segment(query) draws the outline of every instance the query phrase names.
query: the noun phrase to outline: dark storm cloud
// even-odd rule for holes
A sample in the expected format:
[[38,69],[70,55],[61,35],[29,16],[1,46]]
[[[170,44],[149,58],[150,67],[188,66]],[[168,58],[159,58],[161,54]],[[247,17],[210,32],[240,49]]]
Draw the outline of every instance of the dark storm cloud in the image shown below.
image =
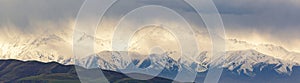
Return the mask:
[[262,34],[267,33],[271,35],[274,35],[274,37],[289,38],[297,38],[299,34],[300,28],[300,1],[294,0],[214,0],[218,9],[222,16],[226,29],[230,31],[230,30],[234,30],[238,29],[243,30],[254,30]]
[[[239,27],[240,28],[246,28],[253,27],[253,29],[271,30],[284,29],[293,29],[300,30],[299,25],[300,27],[300,1],[294,0],[213,0],[220,13],[222,17],[224,22],[228,29],[233,28]],[[152,3],[156,4],[159,3],[167,5],[167,6],[182,10],[182,12],[190,12],[194,13],[196,12],[192,9],[186,6],[182,2],[178,1],[177,0],[178,4],[168,4],[167,2],[168,0],[161,1],[157,0],[155,0],[156,3],[153,2],[148,0],[141,0],[138,2],[143,3]],[[175,0],[171,0],[169,1],[173,1]]]
[[[258,34],[265,35],[272,35],[273,38],[284,39],[299,39],[300,23],[300,1],[296,0],[213,0],[215,3],[222,17],[227,33],[241,32],[246,34],[254,31]],[[13,25],[21,29],[28,29],[32,28],[31,24],[38,22],[58,22],[65,21],[69,19],[74,19],[80,7],[84,0],[0,0],[0,27],[3,26]],[[138,0],[137,2],[141,4],[149,3],[158,4],[164,4],[169,7],[173,7],[180,10],[188,14],[195,13],[194,10],[180,3],[183,1],[177,0],[178,4],[169,3],[165,0],[155,0],[155,2],[148,0]],[[123,4],[130,5],[134,1],[129,2]],[[124,9],[120,8],[118,9],[121,11]],[[173,1],[175,0],[168,0]]]
[[[299,47],[300,43],[296,41],[300,40],[299,34],[300,28],[300,0],[213,0],[223,20],[228,38],[236,38],[249,40],[259,42],[266,42],[288,47],[288,48],[300,50]],[[176,4],[166,4],[170,7],[173,7],[182,10],[182,12],[190,13],[194,13],[196,12],[180,3]],[[152,1],[141,0],[141,2],[147,3]],[[160,1],[159,3],[163,3],[166,1]],[[204,3],[200,5],[205,5]]]
[[80,7],[83,2],[83,0],[1,0],[0,3],[0,26],[5,27],[3,26],[8,26],[12,25],[20,29],[25,30],[33,28],[32,24],[42,22],[58,22],[67,21],[67,19],[75,18],[76,15]]
[[[296,0],[213,0],[222,17],[226,30],[229,34],[233,33],[237,33],[240,35],[247,35],[255,33],[264,36],[270,36],[273,37],[269,39],[288,40],[300,39],[299,34],[300,36],[299,30],[300,32],[300,1]],[[182,10],[182,12],[190,13],[194,13],[196,12],[192,9],[179,2],[178,4],[169,4],[165,1],[158,1],[156,0],[156,3],[163,3],[168,6],[171,7]],[[138,2],[143,3],[151,3],[151,1],[145,0],[141,0]]]

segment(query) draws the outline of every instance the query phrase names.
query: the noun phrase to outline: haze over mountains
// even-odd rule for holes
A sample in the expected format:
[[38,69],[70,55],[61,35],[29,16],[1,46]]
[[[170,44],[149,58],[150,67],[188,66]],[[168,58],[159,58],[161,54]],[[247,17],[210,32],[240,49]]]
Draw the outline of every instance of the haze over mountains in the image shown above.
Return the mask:
[[[197,5],[189,5],[183,0],[119,0],[108,9],[99,23],[96,30],[91,30],[96,27],[88,24],[98,23],[99,14],[95,13],[83,13],[85,0],[36,0],[28,1],[6,0],[0,0],[0,83],[31,82],[42,82],[46,81],[55,82],[79,82],[77,74],[82,72],[75,72],[75,66],[82,66],[78,69],[83,71],[87,70],[90,71],[102,69],[111,82],[141,82],[128,77],[124,72],[132,74],[141,74],[140,76],[158,76],[154,79],[143,81],[142,82],[166,83],[175,80],[177,75],[183,79],[188,78],[194,80],[188,74],[197,74],[195,81],[201,83],[208,75],[207,75],[214,66],[221,67],[223,70],[219,83],[300,83],[300,41],[299,37],[300,25],[300,12],[295,10],[300,10],[300,0],[244,0],[240,1],[234,0],[213,0],[213,7],[218,13],[212,13],[204,7],[200,7],[200,11],[196,11],[193,7],[206,6],[210,4],[201,4],[204,0]],[[209,20],[206,16],[215,18],[216,17],[221,18],[222,23],[215,24],[219,28],[224,26],[225,38],[225,56],[217,57],[212,56],[214,47],[212,41],[209,30],[210,26]],[[94,41],[95,49],[91,51],[88,41]],[[79,45],[75,43],[83,44],[80,50],[72,48]],[[102,7],[109,4],[103,3],[92,3]],[[141,69],[147,70],[142,73],[136,73],[131,71],[141,71]],[[173,17],[172,12],[181,17]],[[79,25],[82,29],[78,29],[78,23],[84,25]],[[147,11],[138,11],[141,8]],[[74,35],[74,30],[79,33]],[[140,8],[134,10],[135,6]],[[74,57],[74,55],[83,55],[79,56]],[[159,71],[158,75],[154,73]],[[96,20],[88,20],[91,18]],[[133,35],[126,33],[134,33]],[[74,54],[73,49],[76,50]],[[181,75],[182,72],[186,74]]]
[[[272,65],[277,65],[274,69],[277,73],[290,74],[293,70],[293,66],[299,66],[300,60],[300,54],[295,52],[290,51],[280,46],[275,45],[271,44],[254,44],[246,41],[242,41],[237,39],[226,39],[226,46],[227,50],[225,60],[220,62],[215,60],[211,59],[211,52],[208,47],[210,43],[198,34],[197,38],[205,40],[200,42],[200,44],[204,44],[200,50],[199,54],[188,57],[173,58],[178,53],[177,48],[172,49],[165,52],[159,53],[150,53],[151,57],[142,53],[139,53],[135,51],[106,51],[102,49],[106,47],[108,50],[110,47],[110,41],[96,37],[83,33],[79,41],[90,41],[95,37],[96,45],[96,53],[91,53],[79,60],[79,65],[88,68],[92,68],[99,67],[103,69],[112,70],[117,71],[117,69],[121,69],[126,67],[132,61],[136,61],[138,66],[142,66],[146,64],[151,67],[160,69],[164,68],[173,68],[178,67],[178,70],[180,70],[184,67],[199,72],[206,72],[210,64],[216,63],[221,66],[230,70],[235,71],[246,74],[250,76],[253,75],[252,73],[256,65],[266,65],[261,67],[262,70],[265,66]],[[74,59],[72,55],[72,42],[70,42],[72,39],[70,30],[66,31],[62,30],[61,32],[53,33],[49,33],[31,36],[14,35],[4,41],[1,41],[0,46],[1,47],[0,54],[0,59],[15,59],[27,61],[28,60],[35,60],[43,62],[49,62],[53,61],[58,62],[62,64],[74,64]],[[173,45],[175,43],[168,43],[168,41],[175,42],[170,40],[160,41],[155,35],[162,34],[166,35],[160,35],[161,38],[170,38],[175,37],[167,33],[162,27],[158,26],[154,26],[153,28],[149,28],[146,30],[141,30],[140,33],[146,33],[148,37],[146,37],[137,34],[137,36],[135,40],[148,41],[155,41],[155,43],[163,42],[164,45],[169,46]],[[132,53],[131,59],[126,58],[127,53]],[[145,43],[138,43],[140,47],[134,47],[143,49],[142,45]],[[197,65],[195,69],[190,66],[194,64]],[[145,63],[143,62],[148,60],[152,63]],[[154,42],[148,42],[149,44]],[[194,60],[190,60],[191,57]],[[169,63],[165,64],[169,61]]]

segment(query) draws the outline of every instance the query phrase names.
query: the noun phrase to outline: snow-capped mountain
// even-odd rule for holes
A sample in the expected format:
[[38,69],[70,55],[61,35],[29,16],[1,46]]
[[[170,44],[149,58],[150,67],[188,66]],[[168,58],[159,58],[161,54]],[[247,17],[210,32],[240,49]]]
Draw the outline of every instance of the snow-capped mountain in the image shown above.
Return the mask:
[[[149,68],[156,68],[161,69],[165,67],[169,68],[173,64],[179,64],[174,62],[177,62],[171,58],[167,56],[168,54],[169,53],[165,53],[160,55],[156,54],[152,54],[146,58],[139,54],[134,52],[116,51],[104,51],[97,54],[89,56],[85,58],[79,59],[77,65],[79,65],[88,68],[95,68],[99,67],[103,69],[111,70],[124,69],[130,64],[132,63],[138,66],[142,66],[140,67],[147,65],[151,67]],[[144,63],[142,62],[147,62],[148,60],[148,63]]]
[[300,53],[292,52],[294,51],[289,51],[283,47],[282,46],[278,46],[271,44],[252,44],[246,41],[242,41],[235,39],[228,39],[227,43],[226,41],[227,50],[232,51],[232,50],[234,51],[243,50],[252,49],[259,52],[275,58],[281,59],[282,60],[291,61],[295,62],[300,63]]
[[73,62],[71,58],[72,56],[73,58],[72,53],[71,44],[69,36],[71,34],[66,33],[63,31],[55,33],[48,34],[45,30],[45,32],[38,35],[34,35],[26,34],[25,36],[20,34],[10,35],[10,37],[9,38],[5,38],[5,40],[2,40],[0,44],[1,49],[0,50],[0,59],[15,59],[27,61],[28,60],[35,60],[44,62],[48,62],[55,61],[64,64],[68,64],[71,62]]
[[[244,73],[248,75],[254,75],[250,72],[252,72],[254,68],[260,65],[261,69],[268,65],[278,65],[274,69],[278,73],[291,74],[293,66],[299,66],[300,60],[300,54],[295,52],[289,51],[283,47],[270,44],[252,44],[246,41],[241,41],[237,39],[228,39],[226,42],[227,49],[226,56],[220,61],[214,61],[218,59],[211,59],[210,57],[211,51],[203,51],[196,56],[186,57],[180,57],[178,60],[168,56],[175,52],[168,52],[161,54],[155,54],[145,55],[138,53],[133,52],[117,51],[100,51],[96,54],[91,53],[86,55],[94,54],[93,55],[74,61],[72,51],[72,34],[65,31],[60,32],[48,34],[48,33],[38,35],[30,36],[15,35],[10,38],[1,39],[0,48],[1,46],[0,55],[0,59],[7,59],[30,60],[35,60],[44,62],[48,62],[55,61],[64,64],[77,64],[84,67],[89,68],[99,67],[103,69],[111,70],[126,69],[129,64],[133,64],[143,68],[154,69],[165,69],[169,70],[180,71],[184,69],[187,69],[199,72],[206,72],[209,67],[209,65],[217,62],[222,67],[240,73]],[[110,48],[110,41],[92,36],[87,34],[83,33],[81,37],[78,41],[82,41],[96,39],[96,49]],[[143,38],[142,36],[137,38]]]
[[[182,58],[178,60],[177,61],[167,56],[168,54],[169,53],[159,54],[153,54],[149,55],[146,59],[142,59],[141,55],[137,53],[119,52],[116,52],[106,51],[90,56],[78,61],[77,65],[83,66],[87,68],[95,68],[99,67],[102,69],[117,71],[121,69],[126,69],[128,65],[132,63],[136,65],[137,67],[156,70],[161,70],[165,69],[174,71],[178,72],[184,70],[182,69],[187,69],[199,72],[205,72],[209,69],[209,64],[216,62],[211,60],[207,51],[200,53],[198,57],[196,57],[196,60],[191,60],[187,58]],[[264,54],[258,52],[254,50],[244,50],[240,51],[228,51],[224,57],[224,61],[220,61],[221,63],[217,64],[222,67],[231,71],[233,71],[251,76],[255,75],[255,72],[253,72],[253,69],[259,67],[261,71],[265,66],[272,65],[276,65],[275,71],[280,74],[291,74],[293,66],[299,66],[299,64],[295,62],[287,61],[274,58]],[[135,57],[133,58],[127,58],[129,57]]]
[[275,65],[278,67],[273,69],[279,73],[288,74],[290,74],[292,71],[293,66],[299,66],[299,64],[295,62],[278,59],[264,54],[258,52],[254,50],[245,50],[243,51],[228,51],[225,57],[225,61],[223,63],[222,67],[227,68],[230,70],[235,70],[240,73],[241,73],[241,71],[246,74],[250,74],[257,65],[261,65],[260,70],[261,70],[265,67],[263,66],[271,65]]

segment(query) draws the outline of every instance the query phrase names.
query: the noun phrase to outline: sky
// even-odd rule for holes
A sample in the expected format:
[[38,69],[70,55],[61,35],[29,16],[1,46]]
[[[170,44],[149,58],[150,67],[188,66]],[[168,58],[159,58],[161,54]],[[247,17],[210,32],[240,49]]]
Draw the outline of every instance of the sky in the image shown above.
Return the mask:
[[[300,39],[299,35],[300,27],[300,0],[213,0],[221,16],[224,23],[227,38],[236,38],[242,40],[249,41],[255,43],[271,43],[282,46],[286,47],[287,49],[300,52]],[[16,0],[0,0],[0,30],[4,31],[11,30],[23,34],[33,34],[42,30],[57,31],[66,28],[72,28],[72,23],[74,23],[77,14],[80,8],[84,1],[82,0]],[[190,8],[181,3],[175,4],[169,4],[164,1],[162,1],[166,6],[178,9],[180,13],[193,15],[194,11]],[[140,0],[136,2],[141,4],[152,3],[145,0]],[[130,5],[132,2],[123,1],[122,4]],[[116,8],[116,11],[124,12],[124,9],[120,8]],[[153,0],[157,3],[161,3],[157,0]],[[180,0],[169,0],[172,1],[176,1],[180,2]],[[199,27],[203,26],[200,22]],[[115,15],[109,15],[113,17]],[[198,18],[193,20],[199,20]],[[173,19],[169,19],[170,21]]]

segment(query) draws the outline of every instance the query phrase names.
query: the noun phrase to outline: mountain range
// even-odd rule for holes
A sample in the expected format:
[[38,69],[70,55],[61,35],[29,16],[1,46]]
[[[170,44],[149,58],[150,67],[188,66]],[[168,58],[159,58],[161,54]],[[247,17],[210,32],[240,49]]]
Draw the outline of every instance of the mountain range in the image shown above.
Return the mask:
[[241,51],[228,51],[224,57],[226,58],[225,60],[219,59],[214,59],[222,61],[215,61],[209,60],[208,52],[202,52],[198,57],[194,57],[195,60],[184,58],[178,59],[180,60],[175,60],[168,56],[168,52],[160,55],[156,54],[151,54],[148,58],[141,60],[138,56],[131,52],[133,58],[126,58],[129,56],[125,56],[129,52],[114,52],[108,51],[99,53],[93,56],[90,56],[82,60],[78,60],[77,64],[86,68],[98,68],[115,71],[121,72],[120,69],[134,71],[133,69],[127,67],[131,64],[133,64],[139,68],[150,69],[159,71],[161,70],[165,73],[162,73],[158,76],[161,77],[170,79],[174,79],[174,78],[178,72],[186,70],[191,71],[195,71],[199,73],[208,72],[209,65],[218,62],[217,64],[228,71],[234,72],[238,75],[246,75],[246,77],[255,77],[265,70],[272,71],[272,73],[285,76],[289,76],[293,74],[294,67],[298,67],[299,65],[298,63],[277,59],[260,53],[254,50],[245,50]]
[[[0,53],[0,59],[15,59],[19,60],[28,61],[34,60],[42,62],[57,62],[63,65],[76,65],[81,66],[88,69],[100,68],[106,70],[118,72],[121,70],[126,70],[128,65],[132,64],[140,68],[149,69],[164,70],[159,75],[159,77],[170,79],[174,79],[174,76],[179,72],[185,70],[190,70],[198,72],[198,76],[206,76],[202,73],[206,73],[211,64],[216,64],[223,68],[225,73],[222,74],[223,77],[220,79],[226,79],[226,81],[230,80],[234,81],[233,77],[236,78],[243,77],[239,80],[248,81],[256,79],[261,79],[257,82],[270,82],[269,78],[270,79],[282,79],[287,81],[291,81],[291,83],[296,83],[300,81],[296,79],[299,68],[300,58],[300,53],[290,51],[283,47],[271,44],[253,44],[246,41],[242,41],[237,39],[226,39],[226,55],[220,59],[211,59],[211,51],[207,50],[201,51],[198,55],[188,57],[184,56],[178,59],[173,59],[175,58],[168,56],[175,52],[166,52],[159,54],[154,54],[144,55],[139,53],[128,51],[99,51],[99,53],[94,53],[88,54],[89,56],[85,57],[75,60],[72,55],[71,45],[72,45],[68,38],[69,34],[63,33],[63,30],[61,33],[47,34],[43,34],[38,36],[30,37],[30,36],[25,38],[17,36],[6,40],[8,42],[1,42],[0,45],[1,48]],[[110,42],[87,34],[83,34],[79,41],[92,40],[94,37],[97,45],[106,45]],[[2,71],[8,69],[2,66]],[[266,79],[264,76],[271,77]],[[223,75],[229,75],[229,77],[225,76],[225,78]],[[201,80],[201,78],[197,78],[197,80]],[[279,83],[285,81],[278,81]]]
[[[55,62],[51,62],[47,63],[35,61],[23,61],[8,59],[10,60],[0,60],[0,82],[3,83],[33,83],[31,82],[38,83],[81,83],[77,75],[74,65],[63,65],[59,63]],[[274,69],[278,66],[274,65],[268,65],[261,69],[260,69],[263,64],[259,64],[254,67],[253,72],[257,72],[256,76],[252,77],[242,73],[240,74],[234,70],[233,71],[229,69],[224,68],[222,75],[218,83],[296,83],[300,82],[300,79],[298,79],[300,76],[300,67],[298,66],[293,67],[294,72],[289,75],[285,75],[277,73]],[[172,80],[164,78],[159,77],[155,77],[149,80],[137,80],[129,77],[124,74],[115,71],[105,70],[101,69],[104,74],[110,83],[126,83],[130,82],[139,83],[171,83]],[[207,73],[208,72],[197,73],[196,83],[202,83]],[[96,71],[100,68],[87,69],[77,66],[77,72]],[[159,74],[174,73],[174,70],[164,70]],[[95,80],[90,80],[96,82],[102,81],[95,78]],[[146,76],[148,75],[140,74],[139,75]],[[89,75],[83,77],[89,78]]]

